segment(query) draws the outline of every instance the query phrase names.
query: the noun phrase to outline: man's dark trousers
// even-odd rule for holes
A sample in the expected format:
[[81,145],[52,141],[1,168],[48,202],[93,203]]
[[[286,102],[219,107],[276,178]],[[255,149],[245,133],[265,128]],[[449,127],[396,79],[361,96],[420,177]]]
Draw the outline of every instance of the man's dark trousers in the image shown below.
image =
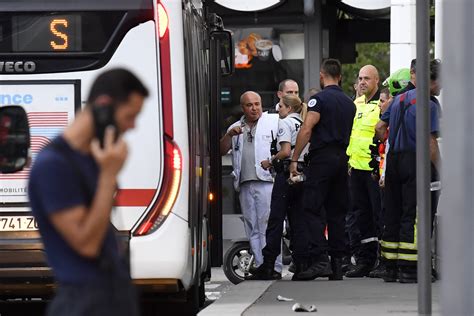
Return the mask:
[[346,241],[347,255],[349,258],[353,254],[358,254],[358,250],[360,247],[360,231],[357,225],[357,209],[355,209],[353,202],[351,186],[350,181],[350,177],[348,178],[349,200],[347,209],[345,229],[346,233]]
[[[307,178],[305,184],[304,201],[304,212],[308,237],[308,252],[313,261],[328,253],[333,258],[342,258],[345,253],[345,220],[348,204],[348,184],[347,163],[348,159],[345,146],[340,146],[334,145],[311,151],[311,160],[309,166],[305,171]],[[327,222],[328,228],[328,241],[324,235],[324,230]]]
[[357,216],[356,223],[360,233],[359,248],[356,256],[358,264],[365,264],[371,266],[375,264],[377,256],[378,244],[378,237],[380,237],[381,229],[378,225],[380,221],[381,209],[380,189],[377,181],[373,179],[371,171],[351,169],[350,181],[350,185],[352,192],[352,197]]
[[416,226],[416,153],[410,152],[401,152],[399,153],[389,153],[387,163],[385,182],[385,203],[386,210],[384,214],[384,220],[385,226],[382,239],[382,256],[387,265],[392,268],[397,265],[401,267],[409,267],[416,269],[417,261]]
[[289,176],[289,172],[281,172],[276,175],[271,198],[271,208],[266,233],[266,245],[262,251],[264,257],[264,261],[273,264],[281,251],[282,234],[285,217],[288,216],[290,227],[290,233],[292,256],[296,263],[306,260],[307,255],[305,245],[306,238],[305,234],[306,230],[302,206],[303,184],[299,183],[291,185],[288,184],[287,180]]

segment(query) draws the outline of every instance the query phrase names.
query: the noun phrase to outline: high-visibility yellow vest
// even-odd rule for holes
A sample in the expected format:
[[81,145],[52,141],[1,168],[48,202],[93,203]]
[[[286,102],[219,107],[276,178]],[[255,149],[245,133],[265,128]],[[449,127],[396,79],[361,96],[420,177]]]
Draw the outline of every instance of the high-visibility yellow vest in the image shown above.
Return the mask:
[[380,117],[380,111],[379,104],[380,100],[373,100],[367,103],[365,95],[363,95],[355,100],[354,102],[356,106],[356,116],[355,114],[349,145],[347,149],[347,154],[349,157],[349,165],[353,168],[359,170],[372,170],[368,163],[372,160],[371,152],[369,146],[374,144],[375,127]]

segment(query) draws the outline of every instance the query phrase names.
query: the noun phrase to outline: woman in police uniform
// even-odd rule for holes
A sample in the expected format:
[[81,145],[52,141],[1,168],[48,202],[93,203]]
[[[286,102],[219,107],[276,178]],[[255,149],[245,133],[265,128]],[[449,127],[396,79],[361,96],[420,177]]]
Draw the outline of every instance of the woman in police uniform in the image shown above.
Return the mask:
[[[307,109],[306,104],[302,102],[298,96],[292,95],[286,95],[281,99],[279,113],[280,118],[278,126],[277,145],[278,152],[269,159],[261,162],[263,169],[273,168],[276,174],[271,199],[271,209],[266,232],[266,245],[262,252],[264,259],[263,264],[255,270],[253,274],[247,279],[258,280],[268,280],[281,278],[281,275],[273,269],[276,258],[281,254],[281,241],[285,217],[288,215],[291,232],[291,241],[293,261],[298,263],[300,257],[304,255],[305,248],[302,242],[305,224],[300,213],[302,209],[301,204],[301,200],[303,189],[302,183],[293,183],[289,177],[289,173],[288,169],[290,162],[290,158],[296,141],[297,135],[303,122]],[[302,168],[304,161],[304,155],[305,151],[300,156],[299,163]]]

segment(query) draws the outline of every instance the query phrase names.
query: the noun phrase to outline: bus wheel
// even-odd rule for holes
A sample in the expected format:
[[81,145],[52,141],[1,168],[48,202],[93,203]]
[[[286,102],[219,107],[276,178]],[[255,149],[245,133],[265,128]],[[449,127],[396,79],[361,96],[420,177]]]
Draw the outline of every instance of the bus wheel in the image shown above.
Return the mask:
[[225,253],[224,258],[223,270],[228,280],[234,284],[238,284],[245,280],[245,276],[249,275],[249,266],[253,263],[253,259],[250,248],[250,244],[247,242],[237,242]]

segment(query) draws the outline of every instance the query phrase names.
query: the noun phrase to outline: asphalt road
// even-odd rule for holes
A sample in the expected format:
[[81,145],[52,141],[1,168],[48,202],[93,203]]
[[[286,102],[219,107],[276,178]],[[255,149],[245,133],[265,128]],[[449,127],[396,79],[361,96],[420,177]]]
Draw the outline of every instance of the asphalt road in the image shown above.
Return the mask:
[[[37,299],[33,299],[29,300],[18,300],[0,301],[0,316],[43,316],[45,313],[47,302]],[[232,283],[227,280],[221,268],[213,268],[211,281],[206,283],[206,301],[203,308],[205,308],[221,297],[227,291],[234,286]],[[183,304],[178,302],[160,302],[159,304],[155,305],[153,309],[155,312],[149,310],[143,311],[143,315],[181,315],[180,310]]]

